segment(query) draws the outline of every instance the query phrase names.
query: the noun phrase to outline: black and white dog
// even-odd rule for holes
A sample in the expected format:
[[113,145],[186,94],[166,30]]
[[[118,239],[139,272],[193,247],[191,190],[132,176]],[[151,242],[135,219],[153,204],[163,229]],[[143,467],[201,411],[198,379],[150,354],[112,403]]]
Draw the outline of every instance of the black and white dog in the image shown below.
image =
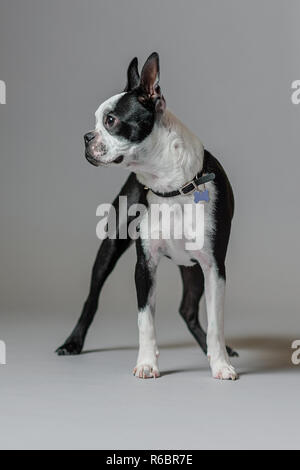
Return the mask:
[[[119,195],[126,196],[128,207],[136,203],[143,203],[148,207],[139,224],[140,236],[136,241],[137,257],[135,276],[138,303],[139,351],[134,373],[138,378],[159,377],[158,356],[154,324],[156,270],[161,257],[166,256],[179,266],[183,282],[183,296],[180,312],[191,332],[209,359],[213,378],[236,380],[237,375],[228,358],[238,354],[224,344],[224,329],[225,259],[229,239],[234,207],[233,193],[227,177],[220,163],[205,149],[200,141],[167,109],[159,84],[159,58],[157,53],[152,53],[146,62],[139,76],[137,58],[130,63],[127,74],[127,85],[124,92],[112,97],[103,103],[96,112],[96,128],[85,135],[85,156],[90,163],[96,166],[116,164],[133,171],[113,204],[117,211]],[[57,351],[59,355],[77,354],[81,352],[87,331],[96,313],[100,291],[106,279],[112,271],[118,260],[131,243],[133,239],[113,239],[106,237],[101,245],[93,269],[90,290],[80,318],[71,335]],[[205,188],[210,200],[200,202],[204,205],[204,227],[196,227],[203,230],[205,240],[200,249],[187,250],[186,239],[164,238],[161,226],[150,224],[152,207],[164,204],[182,206],[187,204],[196,206],[195,192]],[[198,317],[199,302],[204,292],[204,285],[208,319],[207,337],[200,325]],[[195,220],[192,211],[190,217],[184,220],[184,224],[195,226]],[[128,224],[132,221],[132,217],[128,217]],[[178,216],[175,210],[174,219]]]

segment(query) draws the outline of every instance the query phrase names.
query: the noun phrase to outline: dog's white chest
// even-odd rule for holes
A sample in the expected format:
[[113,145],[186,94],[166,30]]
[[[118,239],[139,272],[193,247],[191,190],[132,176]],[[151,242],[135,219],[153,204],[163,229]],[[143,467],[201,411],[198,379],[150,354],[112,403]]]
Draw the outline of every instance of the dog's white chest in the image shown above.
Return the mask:
[[144,217],[141,223],[141,236],[150,251],[151,255],[155,258],[161,255],[171,258],[174,263],[178,265],[191,266],[198,260],[201,265],[206,260],[210,251],[210,239],[214,226],[213,215],[214,193],[212,183],[211,188],[212,197],[209,203],[202,201],[195,205],[193,195],[187,196],[181,196],[163,199],[152,194],[148,196],[149,208],[146,217]]

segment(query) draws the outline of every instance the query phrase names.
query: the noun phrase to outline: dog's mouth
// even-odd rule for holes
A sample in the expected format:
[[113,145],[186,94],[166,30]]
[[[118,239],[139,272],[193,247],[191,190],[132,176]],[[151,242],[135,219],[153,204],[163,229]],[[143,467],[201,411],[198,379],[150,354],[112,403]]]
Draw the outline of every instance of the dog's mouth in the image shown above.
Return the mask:
[[89,163],[90,163],[95,166],[100,166],[100,162],[93,157],[87,152],[85,152],[85,157]]
[[92,156],[87,152],[85,152],[85,156],[88,162],[97,167],[102,166],[106,166],[112,163],[119,164],[124,160],[124,156],[122,155],[119,156],[115,159],[109,162],[102,162],[98,160]]

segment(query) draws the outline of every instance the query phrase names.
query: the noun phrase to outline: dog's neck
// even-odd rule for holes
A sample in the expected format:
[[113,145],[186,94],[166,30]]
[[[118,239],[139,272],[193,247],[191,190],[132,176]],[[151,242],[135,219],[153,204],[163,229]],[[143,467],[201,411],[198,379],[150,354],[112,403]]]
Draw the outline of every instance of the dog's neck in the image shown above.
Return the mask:
[[187,129],[170,111],[166,110],[161,118],[155,125],[153,131],[143,144],[135,167],[131,168],[136,172],[138,178],[141,183],[150,188],[160,192],[171,191],[177,189],[187,182],[193,179],[196,174],[202,169],[203,163],[204,148],[200,140]]

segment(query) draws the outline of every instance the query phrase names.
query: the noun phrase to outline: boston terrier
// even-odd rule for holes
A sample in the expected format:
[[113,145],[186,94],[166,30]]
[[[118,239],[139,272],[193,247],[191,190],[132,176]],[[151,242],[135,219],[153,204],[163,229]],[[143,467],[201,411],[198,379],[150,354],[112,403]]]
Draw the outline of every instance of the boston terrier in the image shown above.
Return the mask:
[[[127,72],[127,84],[124,92],[113,96],[100,105],[95,115],[96,121],[95,129],[84,135],[85,157],[94,166],[119,165],[132,172],[112,205],[118,211],[118,196],[127,196],[128,210],[133,204],[142,203],[147,207],[139,223],[139,236],[136,240],[137,261],[135,273],[138,307],[139,351],[136,365],[132,373],[139,378],[155,378],[159,376],[158,355],[154,323],[156,271],[160,260],[163,256],[170,258],[179,267],[183,283],[183,295],[180,312],[193,336],[207,355],[214,378],[236,380],[238,376],[228,357],[238,354],[225,344],[224,332],[225,259],[234,209],[233,191],[224,170],[218,160],[205,149],[199,139],[190,132],[166,107],[166,103],[159,84],[159,56],[155,52],[148,57],[139,75],[137,58],[132,59]],[[132,243],[132,238],[114,238],[106,237],[100,246],[93,269],[89,295],[77,324],[63,346],[56,350],[59,355],[79,354],[82,350],[86,334],[97,310],[99,295],[105,281],[114,268],[119,258]],[[187,205],[193,207],[203,204],[203,218],[199,221],[192,210],[183,220],[184,225],[204,234],[203,244],[191,248],[186,237],[164,237],[163,224],[152,223],[151,215],[155,207],[170,206],[182,207]],[[199,302],[204,292],[208,321],[207,336],[201,327],[198,316]],[[173,222],[178,222],[176,209],[173,213]],[[128,226],[133,219],[130,215],[127,220]]]

